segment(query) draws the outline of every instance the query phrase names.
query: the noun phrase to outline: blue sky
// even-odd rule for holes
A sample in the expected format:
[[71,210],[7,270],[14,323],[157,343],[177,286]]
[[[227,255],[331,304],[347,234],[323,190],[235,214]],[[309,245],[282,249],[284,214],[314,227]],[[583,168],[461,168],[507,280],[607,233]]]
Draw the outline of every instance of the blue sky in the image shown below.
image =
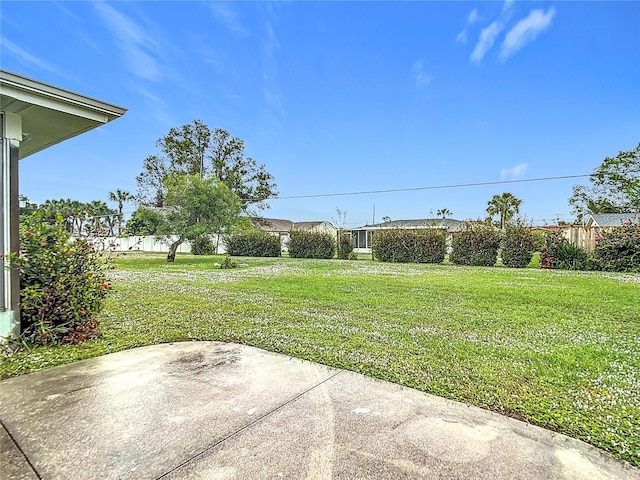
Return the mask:
[[632,148],[640,141],[640,2],[354,2],[52,2],[2,2],[0,9],[0,68],[128,108],[127,114],[120,119],[25,159],[21,164],[21,192],[37,203],[53,198],[106,201],[108,192],[119,188],[136,192],[135,178],[146,155],[157,153],[154,143],[171,128],[200,118],[212,128],[221,127],[246,141],[246,154],[261,163],[275,176],[281,198],[273,200],[265,216],[296,221],[338,220],[337,208],[346,212],[346,226],[360,226],[387,215],[394,220],[431,217],[440,208],[448,208],[457,219],[484,217],[488,199],[507,190],[523,200],[520,213],[537,223],[571,219],[568,203],[572,185],[588,181],[580,179],[311,198],[285,198],[304,195],[373,191],[588,174],[607,157]]

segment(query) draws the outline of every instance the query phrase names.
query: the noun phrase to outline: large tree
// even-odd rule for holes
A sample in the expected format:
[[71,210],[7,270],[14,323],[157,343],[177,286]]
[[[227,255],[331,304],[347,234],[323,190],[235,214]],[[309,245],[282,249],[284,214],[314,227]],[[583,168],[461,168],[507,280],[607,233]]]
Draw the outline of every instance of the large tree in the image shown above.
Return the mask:
[[156,233],[167,237],[176,236],[172,240],[167,258],[168,262],[174,262],[177,249],[185,240],[192,241],[201,236],[229,231],[238,220],[241,209],[240,199],[225,184],[214,178],[201,179],[199,175],[181,174],[175,173],[168,176],[164,182],[165,195],[163,208],[159,211],[162,221],[159,225]]
[[596,168],[589,178],[591,185],[575,185],[569,203],[573,208],[572,212],[576,217],[578,222],[582,222],[584,216],[589,213],[609,213],[640,212],[640,142],[633,150],[619,152],[614,158],[606,157],[600,166]]
[[498,224],[501,229],[505,229],[507,224],[515,215],[519,213],[519,208],[522,203],[522,201],[509,192],[506,192],[500,195],[495,195],[489,200],[487,209],[486,210],[488,214],[492,217],[497,215],[499,218]]
[[153,208],[143,206],[139,206],[132,214],[125,225],[124,232],[124,236],[152,236],[158,234],[159,225],[163,223],[162,216],[158,210]]
[[136,178],[139,187],[138,198],[141,203],[149,206],[164,207],[167,192],[164,180],[173,173],[197,175],[203,178],[213,178],[228,186],[240,199],[243,212],[251,213],[268,207],[267,199],[277,196],[277,188],[272,175],[267,172],[264,165],[260,165],[253,159],[244,156],[244,141],[219,128],[212,130],[200,120],[195,120],[191,123],[170,130],[167,135],[158,140],[156,144],[161,153],[148,156],[143,162],[143,170]]

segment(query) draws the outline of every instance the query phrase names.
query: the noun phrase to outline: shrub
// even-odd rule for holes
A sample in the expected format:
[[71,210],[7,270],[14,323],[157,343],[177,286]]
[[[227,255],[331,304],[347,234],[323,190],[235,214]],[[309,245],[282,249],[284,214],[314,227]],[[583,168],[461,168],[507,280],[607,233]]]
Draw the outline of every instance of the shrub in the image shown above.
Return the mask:
[[388,229],[377,231],[373,237],[372,246],[375,257],[382,262],[390,262],[405,263],[409,262],[426,263],[440,263],[444,260],[446,248],[445,235],[441,229],[425,228],[412,230],[402,229]]
[[454,233],[452,241],[452,251],[449,258],[450,262],[460,265],[483,266],[495,266],[497,259],[497,252],[500,245],[500,233],[492,226],[484,223],[476,222],[466,222],[464,226],[463,230]]
[[640,225],[636,224],[627,224],[605,232],[596,239],[596,246],[592,256],[593,262],[593,267],[600,270],[622,272],[640,272]]
[[534,252],[538,252],[545,246],[545,242],[546,232],[542,230],[538,229],[534,230],[532,230],[533,244],[533,248]]
[[404,229],[386,229],[375,232],[372,238],[372,250],[376,259],[383,262],[389,262],[406,263],[412,260],[412,255],[414,239],[412,232]]
[[415,240],[414,261],[420,263],[443,263],[446,252],[446,234],[442,229],[436,228],[415,230]]
[[110,285],[106,278],[105,269],[116,266],[94,250],[92,244],[80,239],[71,242],[60,217],[53,225],[44,222],[40,214],[25,218],[20,228],[20,255],[14,260],[20,269],[20,296],[22,337],[27,343],[38,344],[78,343],[97,336],[99,323],[94,317],[101,309]]
[[221,269],[228,269],[237,268],[237,263],[228,255],[226,255],[224,260],[220,266]]
[[228,255],[235,256],[268,257],[277,257],[281,255],[281,248],[280,237],[260,230],[250,230],[232,234],[227,237],[225,241]]
[[332,235],[324,233],[320,233],[303,231],[292,231],[289,232],[290,236],[290,240],[288,244],[288,248],[289,256],[293,258],[310,258],[322,259],[334,258],[336,243]]
[[502,261],[503,265],[513,268],[524,268],[530,263],[535,249],[535,239],[531,229],[519,223],[506,226],[502,242]]
[[561,232],[548,232],[545,238],[545,245],[540,251],[540,264],[541,268],[550,269],[583,270],[587,269],[588,259],[588,253],[583,249],[573,245],[564,237]]
[[212,255],[216,253],[216,249],[211,239],[208,235],[202,235],[191,241],[191,253],[194,255]]
[[354,244],[352,236],[350,232],[341,231],[338,232],[337,239],[337,258],[345,260],[351,259],[354,248]]

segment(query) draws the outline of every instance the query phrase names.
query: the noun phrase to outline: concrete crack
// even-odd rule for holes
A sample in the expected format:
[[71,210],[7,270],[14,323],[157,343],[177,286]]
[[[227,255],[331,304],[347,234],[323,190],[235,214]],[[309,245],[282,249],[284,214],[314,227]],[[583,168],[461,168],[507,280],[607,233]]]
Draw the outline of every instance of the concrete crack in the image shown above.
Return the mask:
[[343,371],[339,371],[305,390],[278,406],[267,412],[241,428],[212,444],[207,447],[198,453],[192,456],[175,467],[156,478],[156,480],[160,480],[166,477],[192,462],[196,459],[204,455],[219,445],[243,432],[279,410],[295,401],[301,397],[339,375]]

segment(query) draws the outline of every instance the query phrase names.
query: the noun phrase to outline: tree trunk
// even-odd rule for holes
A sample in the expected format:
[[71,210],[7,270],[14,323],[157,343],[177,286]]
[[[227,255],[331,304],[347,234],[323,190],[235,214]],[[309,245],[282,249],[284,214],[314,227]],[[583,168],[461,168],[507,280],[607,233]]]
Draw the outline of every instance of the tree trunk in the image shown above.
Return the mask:
[[181,238],[175,242],[171,244],[169,250],[167,258],[167,262],[174,262],[177,250],[177,249],[183,241]]

